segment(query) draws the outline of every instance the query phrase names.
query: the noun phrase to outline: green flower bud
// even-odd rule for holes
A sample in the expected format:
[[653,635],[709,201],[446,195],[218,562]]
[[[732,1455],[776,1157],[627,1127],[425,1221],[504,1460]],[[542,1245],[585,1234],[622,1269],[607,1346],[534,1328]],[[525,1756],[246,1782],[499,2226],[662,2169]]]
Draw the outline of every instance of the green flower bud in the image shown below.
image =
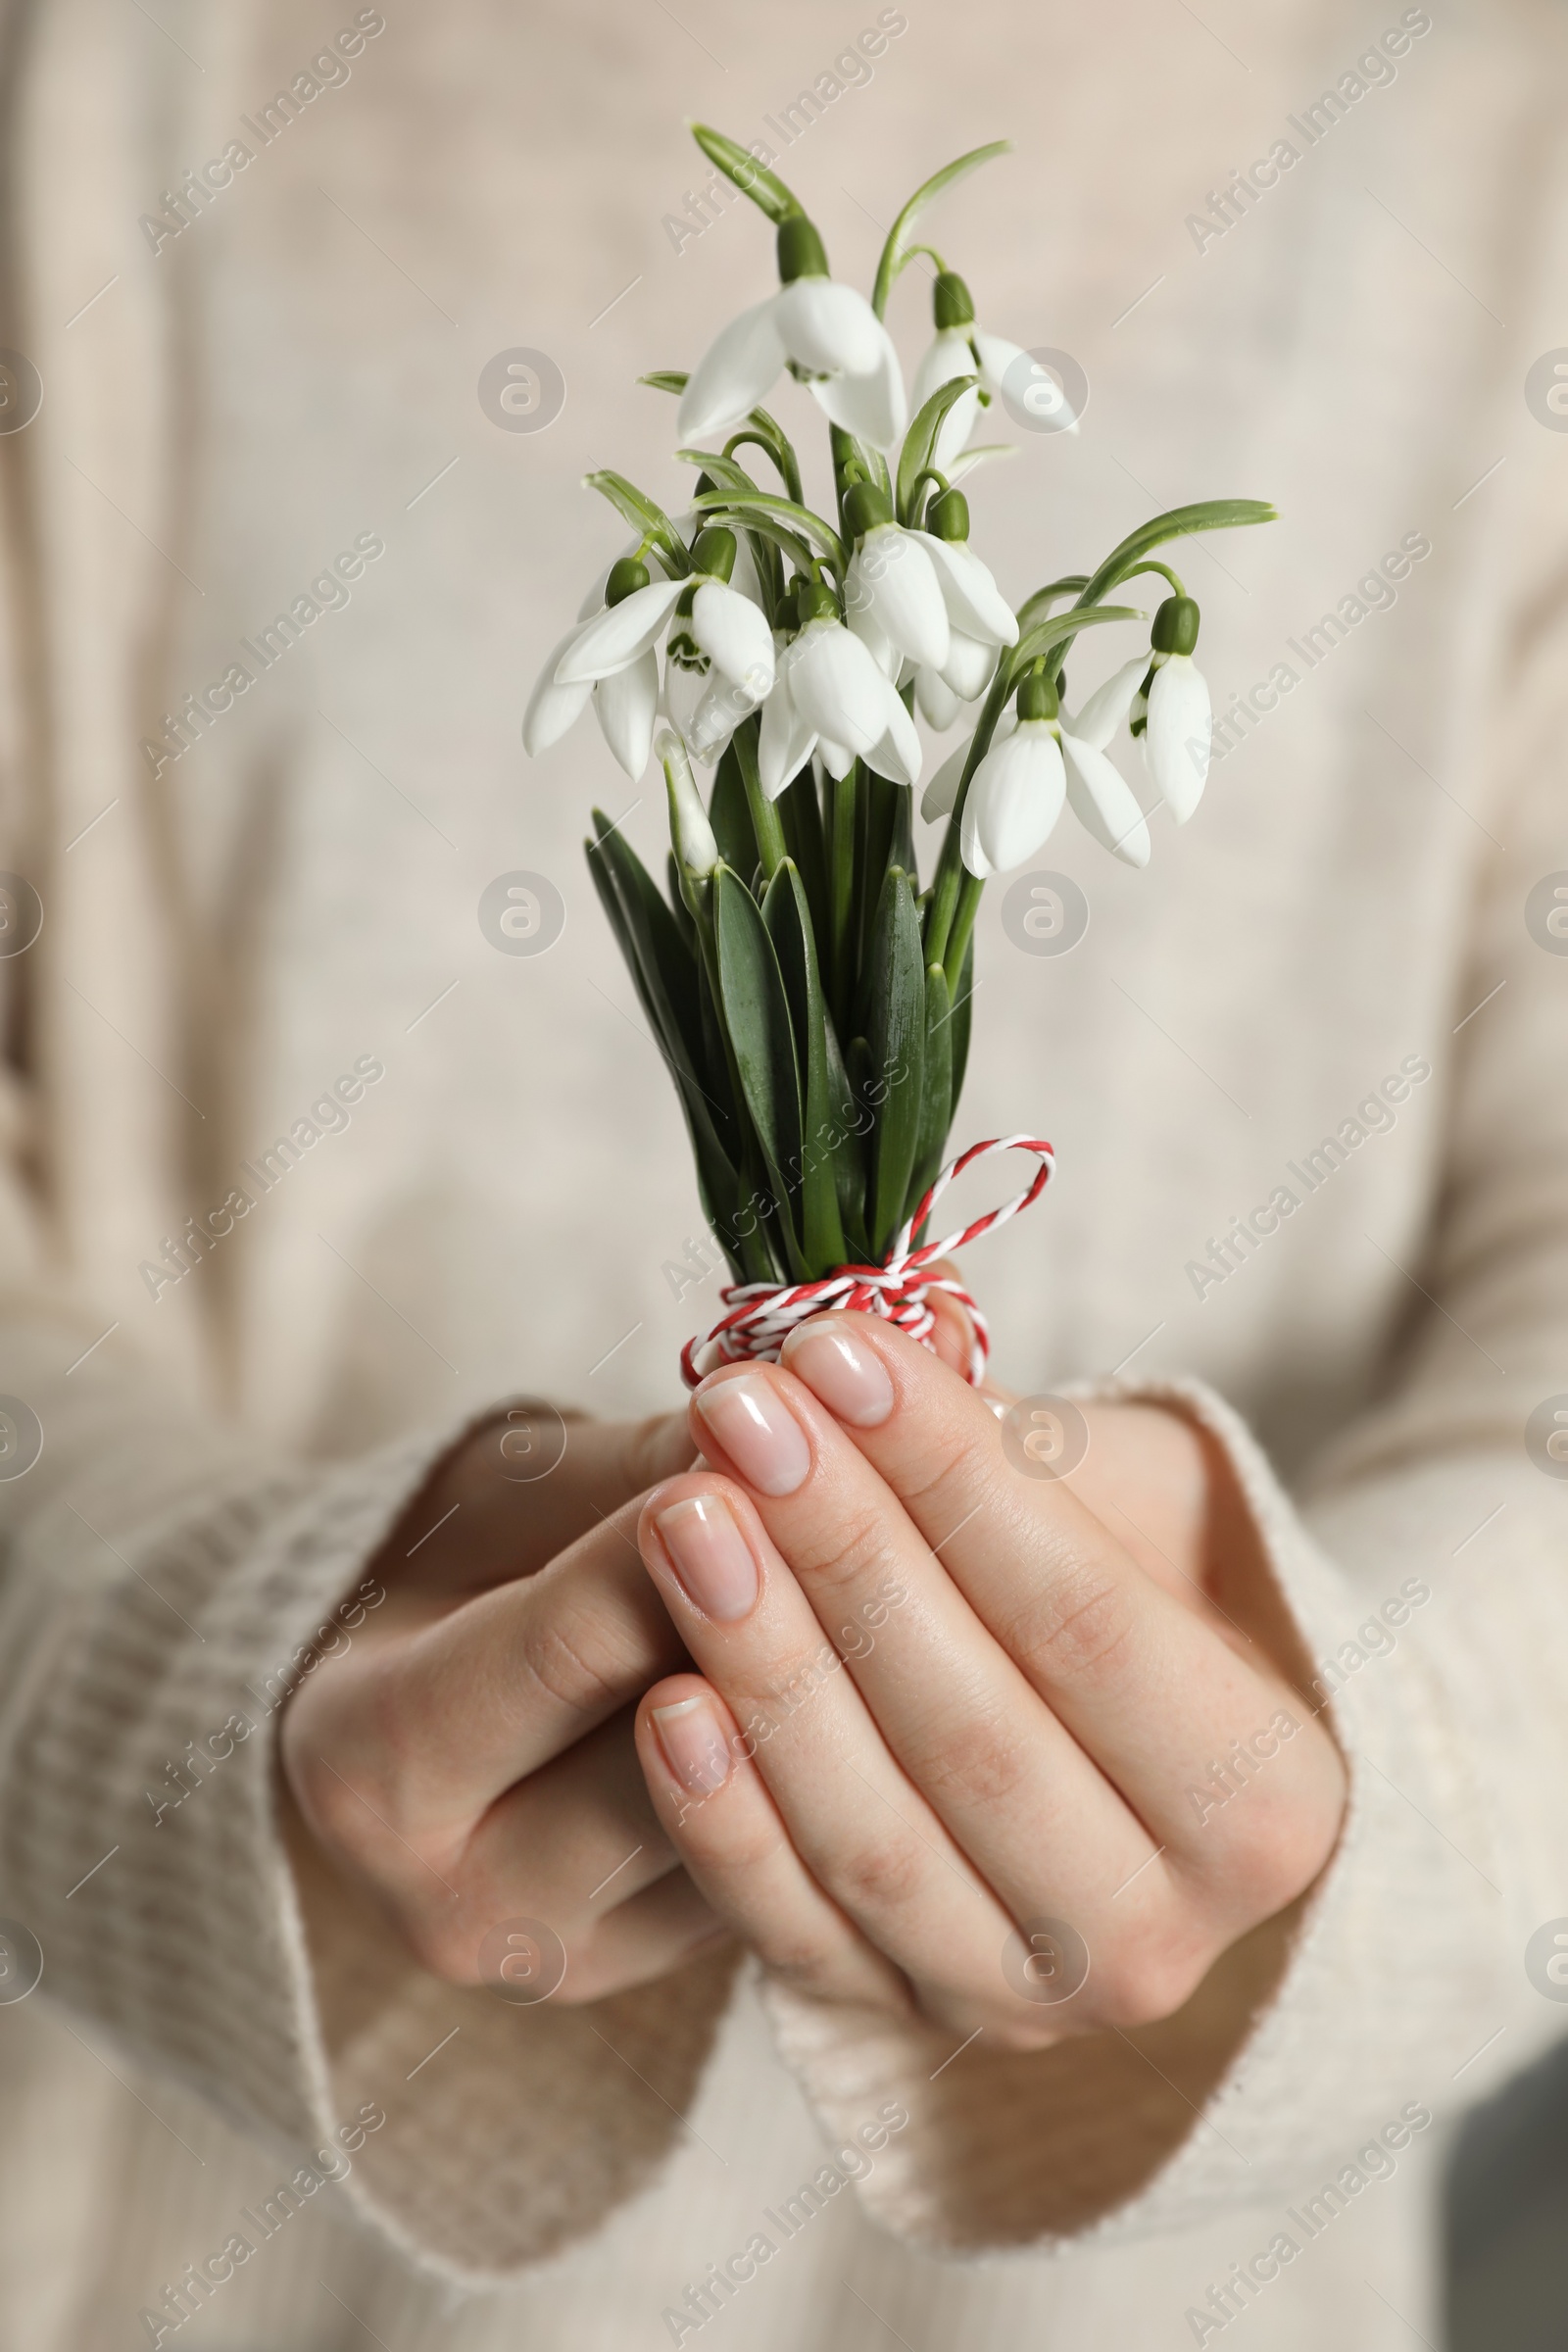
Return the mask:
[[731,577],[736,556],[736,541],[733,532],[719,526],[708,526],[700,531],[690,551],[695,571],[728,583]]
[[934,536],[948,542],[967,542],[970,524],[967,502],[961,491],[954,487],[942,492],[932,501],[927,513],[927,526]]
[[849,534],[858,541],[872,528],[892,522],[893,509],[885,493],[876,484],[858,480],[847,492],[844,503],[844,521]]
[[814,276],[826,277],[829,273],[825,251],[816,228],[803,214],[795,214],[779,222],[777,234],[777,262],[780,283],[786,285],[802,277]]
[[802,626],[814,619],[838,619],[838,606],[832,590],[823,582],[816,580],[798,582],[797,594]]
[[638,557],[621,558],[612,566],[606,588],[605,599],[607,608],[615,606],[639,590],[649,586],[651,577],[648,566]]
[[1017,692],[1017,710],[1020,722],[1054,719],[1058,715],[1059,705],[1054,681],[1047,677],[1043,669],[1032,669],[1024,678]]
[[665,774],[672,843],[678,863],[687,875],[710,876],[719,862],[719,854],[714,836],[694,778],[684,744],[672,730],[662,733],[656,748]]
[[933,292],[933,316],[935,327],[939,332],[960,328],[974,322],[976,313],[965,281],[954,271],[944,271],[936,277]]
[[776,610],[774,624],[779,631],[793,633],[800,627],[801,623],[798,589],[800,582],[793,580],[780,599]]
[[1200,614],[1197,601],[1185,596],[1173,596],[1164,600],[1156,609],[1152,631],[1152,650],[1156,653],[1191,656],[1198,642]]

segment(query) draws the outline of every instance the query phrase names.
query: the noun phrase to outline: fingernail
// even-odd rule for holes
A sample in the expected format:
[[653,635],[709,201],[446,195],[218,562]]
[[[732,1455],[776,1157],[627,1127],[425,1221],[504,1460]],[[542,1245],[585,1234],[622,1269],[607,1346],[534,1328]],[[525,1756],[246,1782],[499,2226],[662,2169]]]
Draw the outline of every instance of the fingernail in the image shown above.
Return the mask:
[[877,1352],[841,1328],[814,1327],[808,1324],[797,1328],[782,1350],[789,1369],[804,1381],[839,1419],[856,1428],[877,1427],[889,1417],[896,1399],[891,1379]]
[[691,1601],[709,1620],[725,1625],[739,1621],[755,1606],[760,1582],[753,1553],[722,1495],[703,1494],[679,1500],[657,1515],[656,1523],[681,1584]]
[[745,1479],[764,1494],[780,1496],[797,1492],[810,1469],[810,1451],[805,1433],[772,1385],[754,1375],[719,1381],[698,1394],[697,1409]]
[[652,1711],[656,1731],[666,1761],[677,1782],[686,1789],[705,1794],[714,1792],[729,1776],[730,1759],[714,1714],[706,1698],[698,1696]]

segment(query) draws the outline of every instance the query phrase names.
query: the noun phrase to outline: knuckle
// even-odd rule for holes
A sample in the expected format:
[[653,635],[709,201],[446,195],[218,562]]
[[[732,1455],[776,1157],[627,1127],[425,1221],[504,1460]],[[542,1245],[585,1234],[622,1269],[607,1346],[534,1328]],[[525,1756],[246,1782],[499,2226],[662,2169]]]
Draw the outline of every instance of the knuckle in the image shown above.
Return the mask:
[[1001,1804],[1015,1796],[1031,1776],[1030,1752],[1026,1743],[1004,1733],[997,1724],[976,1717],[958,1724],[952,1732],[934,1741],[920,1758],[917,1779],[930,1797],[951,1797],[969,1803]]
[[802,1539],[792,1533],[789,1551],[792,1566],[814,1587],[832,1595],[858,1586],[870,1572],[883,1566],[887,1557],[887,1536],[884,1516],[873,1509],[844,1508],[835,1502],[824,1513],[820,1526]]
[[600,1716],[619,1706],[625,1695],[625,1661],[588,1616],[563,1613],[558,1607],[531,1613],[520,1631],[516,1664],[551,1706],[581,1716]]
[[1211,1954],[1192,1941],[1167,1937],[1146,1940],[1102,1958],[1095,1974],[1094,2015],[1100,2023],[1124,2030],[1160,2023],[1184,2007],[1207,1973]]
[[914,1900],[925,1879],[925,1856],[911,1839],[873,1838],[862,1842],[835,1858],[827,1871],[831,1893],[854,1916],[885,1917],[906,1911]]
[[403,1936],[418,1965],[428,1974],[455,1986],[472,1987],[481,1982],[478,1960],[478,1938],[463,1920],[448,1913],[417,1910],[403,1916]]
[[1023,1614],[1016,1627],[1017,1654],[1054,1683],[1103,1684],[1115,1674],[1134,1632],[1135,1616],[1128,1592],[1115,1579],[1087,1563],[1076,1563],[1056,1575]]

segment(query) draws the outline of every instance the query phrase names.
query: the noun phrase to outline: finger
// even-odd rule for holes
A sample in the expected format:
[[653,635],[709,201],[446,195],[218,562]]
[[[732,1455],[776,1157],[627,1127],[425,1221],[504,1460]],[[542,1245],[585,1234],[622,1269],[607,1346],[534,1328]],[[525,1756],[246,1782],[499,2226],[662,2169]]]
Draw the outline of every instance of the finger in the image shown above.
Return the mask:
[[[881,1477],[807,1389],[787,1372],[769,1368],[712,1376],[696,1401],[710,1458],[750,1476],[757,1512],[854,1680],[902,1768],[1015,1919],[1057,1902],[1087,1936],[1117,1888],[1151,1858],[1156,1843],[975,1611]],[[809,1454],[809,1464],[788,1494],[765,1492]],[[1144,1884],[1132,1908],[1162,1891],[1156,1875]]]
[[297,1794],[314,1829],[352,1849],[366,1838],[365,1808],[371,1808],[416,1852],[460,1853],[478,1819],[502,1793],[638,1698],[650,1683],[686,1661],[680,1640],[646,1577],[633,1536],[636,1506],[629,1503],[531,1578],[485,1592],[389,1646],[353,1649],[322,1667],[295,1695],[283,1720],[284,1753]]
[[[1321,1736],[1296,1740],[1302,1714],[1280,1677],[1250,1664],[1205,1623],[1148,1577],[1061,1478],[1027,1476],[1007,1458],[998,1423],[970,1388],[893,1329],[863,1317],[832,1316],[797,1330],[783,1353],[786,1365],[829,1411],[941,1555],[944,1567],[1033,1686],[1163,1845],[1182,1861],[1218,1881],[1241,1852],[1267,1875],[1277,1815],[1305,1801],[1321,1828],[1324,1859],[1337,1832],[1341,1798],[1332,1751]],[[1260,1802],[1228,1810],[1218,1831],[1194,1797],[1238,1746],[1250,1753],[1282,1712],[1291,1723],[1279,1769],[1259,1780]]]
[[953,2021],[1001,1986],[999,1959],[1013,1922],[891,1753],[843,1661],[746,1497],[731,1482],[703,1472],[671,1481],[645,1503],[639,1533],[643,1553],[700,1671],[714,1686],[741,1727],[798,1855],[824,1892],[919,1988],[922,2006]]
[[682,1675],[660,1684],[647,1693],[637,1710],[636,1739],[647,1787],[666,1838],[681,1855],[689,1878],[714,1915],[751,1947],[775,1976],[818,1999],[881,2005],[908,2013],[912,2005],[902,1978],[813,1880],[802,1861],[764,1781],[748,1755],[749,1744],[719,1692],[695,1675]]
[[498,1408],[441,1462],[405,1511],[387,1548],[400,1583],[414,1586],[421,1601],[452,1600],[536,1571],[634,1495],[691,1463],[693,1450],[683,1415],[671,1413],[633,1423],[600,1422],[530,1400]]

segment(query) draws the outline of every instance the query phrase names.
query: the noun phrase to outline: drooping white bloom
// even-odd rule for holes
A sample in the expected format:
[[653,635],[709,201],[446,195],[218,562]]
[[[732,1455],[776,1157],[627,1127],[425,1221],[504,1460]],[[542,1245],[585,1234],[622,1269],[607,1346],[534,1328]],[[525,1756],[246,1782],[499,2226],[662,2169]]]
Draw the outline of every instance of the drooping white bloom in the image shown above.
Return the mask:
[[883,668],[892,674],[897,666],[888,660],[888,649],[911,662],[939,667],[948,658],[950,639],[948,606],[939,574],[925,544],[928,535],[906,530],[895,522],[889,498],[874,483],[857,482],[844,501],[844,525],[856,542],[846,580],[846,605],[852,628],[868,642]]
[[1189,655],[1172,654],[1156,665],[1149,694],[1145,747],[1150,772],[1176,823],[1184,824],[1196,809],[1204,788],[1210,760],[1212,727],[1211,701],[1206,683]]
[[774,687],[764,706],[759,751],[759,774],[768,798],[776,798],[815,750],[830,775],[842,778],[858,756],[876,772],[910,786],[918,779],[921,758],[918,736],[903,701],[869,648],[841,621],[824,611],[812,611],[778,662]]
[[689,378],[680,401],[679,429],[689,439],[701,439],[736,426],[766,395],[786,365],[808,385],[833,423],[885,452],[904,432],[906,414],[902,376],[892,340],[863,295],[830,279],[820,238],[805,217],[795,216],[779,223],[778,246],[781,284],[778,292],[742,314],[722,331]]
[[910,534],[926,553],[938,579],[949,622],[949,649],[945,660],[920,666],[915,682],[917,704],[929,724],[940,729],[952,724],[960,703],[976,700],[990,684],[1001,647],[1017,642],[1018,622],[986,566],[967,544],[968,507],[961,493],[950,488],[933,501],[930,516],[935,528]]
[[[974,374],[981,380],[957,397],[939,426],[931,463],[946,473],[964,448],[982,405],[999,400],[1009,371],[1016,368],[1015,383],[1032,372],[1029,358],[1022,348],[978,326],[965,281],[953,272],[944,271],[937,278],[932,299],[936,332],[916,370],[911,403],[916,414],[944,383]],[[1062,428],[1077,431],[1075,417]]]
[[961,819],[960,850],[967,871],[982,879],[1021,864],[1047,840],[1061,812],[1067,784],[1057,725],[1044,716],[1021,719],[1011,733],[989,749],[972,777]]
[[1106,748],[1126,716],[1147,666],[1142,656],[1124,665],[1089,698],[1076,718],[1063,718],[1061,738],[1069,806],[1091,835],[1123,860],[1141,868],[1150,861],[1151,842],[1146,818],[1134,793],[1106,754]]
[[666,729],[659,738],[658,753],[665,775],[669,807],[671,838],[679,863],[690,873],[700,877],[710,875],[719,862],[718,847],[692,773],[685,747],[678,736]]

